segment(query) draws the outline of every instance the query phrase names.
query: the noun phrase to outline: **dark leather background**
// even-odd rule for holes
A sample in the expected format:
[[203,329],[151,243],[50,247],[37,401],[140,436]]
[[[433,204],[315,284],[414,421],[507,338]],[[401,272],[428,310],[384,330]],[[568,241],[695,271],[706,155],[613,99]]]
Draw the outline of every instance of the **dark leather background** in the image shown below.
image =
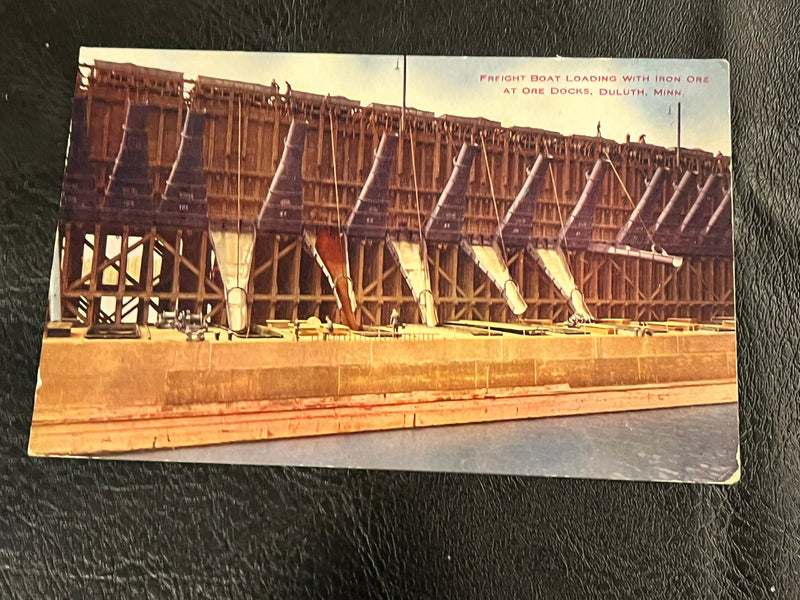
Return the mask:
[[[337,2],[240,0],[226,4],[205,0],[103,3],[81,0],[53,3],[0,0],[0,463],[0,597],[452,597],[788,598],[800,596],[800,476],[798,317],[800,202],[800,41],[798,8],[784,3],[703,1],[483,1],[465,10],[458,1]],[[742,459],[742,483],[732,487],[385,472],[31,459],[26,452],[77,54],[80,44],[147,47],[439,54],[683,57],[724,57],[731,63]]]

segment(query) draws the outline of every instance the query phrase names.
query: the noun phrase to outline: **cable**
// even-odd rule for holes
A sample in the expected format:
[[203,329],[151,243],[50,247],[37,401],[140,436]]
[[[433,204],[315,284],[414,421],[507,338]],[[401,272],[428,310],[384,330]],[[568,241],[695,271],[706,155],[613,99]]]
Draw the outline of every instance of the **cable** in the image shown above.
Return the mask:
[[413,129],[409,124],[410,144],[411,148],[412,170],[416,203],[416,207],[418,220],[418,228],[420,239],[420,243],[424,250],[421,217],[421,208],[419,198],[417,174],[415,155],[415,146],[413,134]]
[[[554,172],[552,167],[552,163],[548,163],[548,167],[551,178],[553,193],[562,230],[563,230],[565,226],[559,200]],[[565,260],[564,263],[571,278],[574,280],[574,275],[568,260]],[[567,240],[565,235],[564,240],[564,246],[567,253],[569,252]]]
[[488,156],[486,149],[484,133],[481,131],[481,144],[486,167],[487,175],[489,181],[490,189],[498,227],[498,235],[500,242],[504,261],[507,265],[508,261],[504,242],[502,234],[501,222],[492,179]]
[[241,255],[240,250],[241,222],[241,156],[242,142],[241,138],[242,126],[242,98],[239,94],[238,127],[238,142],[237,159],[238,163],[237,172],[237,231],[236,246],[237,250],[236,265],[236,287],[241,290],[240,281],[240,272],[239,263]]
[[339,197],[338,182],[336,163],[336,156],[335,139],[333,117],[332,109],[329,114],[331,137],[332,154],[334,186],[337,216],[337,225],[339,233],[341,234],[340,201]]
[[[412,169],[418,221],[419,242],[423,267],[423,274],[427,287],[419,292],[418,300],[422,306],[422,296],[427,293],[431,297],[425,300],[425,304],[433,299],[433,294],[431,288],[431,283],[429,275],[428,264],[427,244],[423,237],[423,230],[421,220],[421,208],[419,198],[417,172],[414,145],[413,127],[409,124],[409,136],[411,149]],[[427,324],[427,315],[422,315],[426,322]]]
[[[618,180],[623,191],[635,211],[636,206],[627,190],[625,185],[616,169],[607,152],[604,152],[605,156]],[[656,245],[655,241],[648,228],[642,219],[640,215],[636,215],[646,233],[653,247],[657,246]]]

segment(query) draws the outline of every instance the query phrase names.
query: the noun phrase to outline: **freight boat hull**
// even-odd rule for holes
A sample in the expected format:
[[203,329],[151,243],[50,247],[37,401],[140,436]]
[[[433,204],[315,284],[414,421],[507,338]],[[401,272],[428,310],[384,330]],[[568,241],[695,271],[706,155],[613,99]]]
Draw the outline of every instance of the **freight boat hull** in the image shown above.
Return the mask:
[[677,332],[644,337],[617,335],[474,336],[439,327],[436,334],[409,333],[406,339],[380,338],[320,339],[237,339],[189,343],[176,331],[152,330],[140,340],[89,340],[74,331],[70,338],[45,338],[29,450],[33,455],[83,455],[363,431],[732,402],[736,401],[734,332]]

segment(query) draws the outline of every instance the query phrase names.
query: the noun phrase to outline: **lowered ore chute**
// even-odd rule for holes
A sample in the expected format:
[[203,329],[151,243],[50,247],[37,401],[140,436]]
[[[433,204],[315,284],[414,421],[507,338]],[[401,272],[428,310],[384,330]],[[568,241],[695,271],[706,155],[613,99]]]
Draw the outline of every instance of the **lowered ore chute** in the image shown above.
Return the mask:
[[129,224],[153,224],[153,191],[148,169],[148,140],[147,125],[149,108],[147,104],[128,103],[121,145],[105,190],[105,195],[102,209],[109,220]]
[[387,244],[392,255],[396,260],[405,280],[408,284],[420,310],[421,322],[430,327],[437,326],[438,320],[433,294],[431,290],[431,282],[427,262],[424,257],[421,243],[415,240],[408,240],[400,239],[397,235],[389,234],[387,238]]
[[212,222],[210,229],[210,235],[223,284],[225,292],[226,309],[229,329],[239,332],[246,330],[248,325],[247,312],[247,288],[250,278],[255,237],[255,231],[252,225],[242,226],[238,229],[229,229],[218,227]]
[[[651,229],[655,225],[658,201],[662,191],[664,182],[668,179],[668,171],[660,166],[654,173],[642,197],[635,207],[625,224],[620,230],[612,243],[592,242],[587,246],[588,250],[593,252],[632,257],[668,264],[677,267],[681,266],[684,258],[656,251]],[[633,204],[633,202],[616,170],[614,169],[624,193]]]
[[[357,305],[350,272],[346,238],[340,223],[338,228],[325,226],[301,228],[304,241],[327,278],[332,289],[340,312],[341,319],[345,325],[354,330],[362,330],[361,325],[356,316]],[[335,127],[332,113],[329,113],[331,142],[331,154],[334,178],[333,185],[337,208],[337,221],[339,213],[339,186],[336,165]]]
[[63,220],[91,220],[95,218],[98,207],[94,173],[90,160],[87,124],[86,97],[75,97],[73,101],[71,129],[68,154],[62,187],[61,208]]
[[521,294],[518,285],[513,281],[503,255],[503,248],[524,248],[528,242],[532,228],[537,199],[542,188],[549,166],[551,157],[540,153],[531,169],[527,171],[528,175],[520,191],[489,242],[477,244],[462,239],[461,247],[487,275],[500,291],[514,314],[521,317],[527,309],[527,304]]
[[498,243],[494,241],[490,244],[477,244],[471,243],[466,239],[462,239],[460,244],[465,253],[472,258],[478,267],[484,272],[500,291],[514,315],[519,316],[523,315],[527,309],[527,304],[524,300],[516,283],[512,279]]
[[528,247],[529,251],[536,259],[539,265],[568,303],[572,314],[588,321],[594,321],[593,316],[586,305],[582,291],[578,288],[568,264],[564,249],[588,249],[592,243],[594,216],[605,176],[610,163],[602,159],[597,159],[576,205],[561,229],[554,243],[541,248],[532,242]]
[[226,311],[229,329],[240,332],[248,329],[248,297],[247,290],[249,286],[256,235],[256,229],[253,223],[244,221],[241,214],[242,164],[242,107],[240,98],[238,104],[237,118],[238,122],[236,157],[237,161],[237,171],[236,202],[237,208],[236,219],[233,223],[229,220],[209,217],[209,232],[224,287]]
[[422,312],[425,323],[430,326],[436,325],[438,321],[436,313],[424,245],[428,242],[456,244],[460,242],[466,206],[466,192],[473,162],[479,150],[477,145],[463,142],[457,158],[453,162],[453,169],[435,207],[424,226],[419,246],[415,249],[413,243],[390,239],[390,249],[400,263],[401,269],[413,292]]
[[270,186],[267,196],[261,208],[257,223],[259,231],[299,235],[303,227],[303,195],[302,164],[307,126],[305,121],[292,120],[284,145],[283,154]]
[[361,326],[356,317],[355,312],[357,307],[346,255],[344,249],[342,236],[335,228],[320,226],[315,229],[307,228],[303,229],[303,238],[318,264],[327,278],[336,298],[337,305],[340,309],[342,322],[352,330],[360,330]]
[[424,237],[428,242],[439,243],[457,243],[498,288],[514,314],[519,315],[523,314],[527,308],[516,284],[511,278],[497,239],[483,240],[477,243],[462,236],[462,232],[466,202],[466,191],[474,159],[480,150],[479,146],[464,142],[457,157],[453,162],[453,169],[449,179],[437,203],[424,228]]
[[396,233],[388,233],[388,200],[389,178],[399,139],[397,135],[383,133],[371,169],[357,202],[345,225],[348,237],[378,239],[385,239],[391,254],[397,262],[401,272],[420,310],[421,323],[430,326],[436,326],[438,322],[431,286],[427,262],[424,257],[424,250],[420,240],[404,239]]
[[187,111],[177,156],[166,184],[158,211],[158,224],[183,228],[203,229],[208,225],[207,206],[207,191],[203,166],[203,154],[205,115],[190,110]]
[[[290,235],[302,235],[308,248],[328,280],[341,313],[342,321],[352,329],[361,329],[355,317],[356,304],[344,248],[345,240],[339,231],[325,226],[305,227],[303,223],[303,191],[302,166],[308,122],[293,119],[285,139],[282,156],[259,215],[257,225],[259,232]],[[338,182],[334,181],[335,191],[338,199]],[[335,162],[335,147],[332,154]]]

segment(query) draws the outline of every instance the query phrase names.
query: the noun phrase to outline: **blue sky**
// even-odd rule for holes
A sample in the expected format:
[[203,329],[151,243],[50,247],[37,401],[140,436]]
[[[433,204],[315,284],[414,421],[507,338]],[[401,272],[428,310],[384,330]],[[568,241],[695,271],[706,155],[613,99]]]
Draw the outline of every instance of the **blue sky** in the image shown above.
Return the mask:
[[[570,134],[595,135],[598,120],[601,124],[603,136],[623,141],[628,132],[634,140],[644,133],[648,142],[669,147],[676,144],[676,106],[680,100],[682,116],[682,146],[731,154],[728,66],[724,61],[696,60],[457,57],[408,57],[407,105],[441,114],[485,117],[507,125],[530,126]],[[202,51],[82,48],[80,62],[91,63],[95,59],[125,62],[183,72],[189,78],[201,75],[268,84],[274,77],[284,89],[288,80],[294,89],[322,94],[341,95],[367,103],[402,104],[402,56],[220,52]],[[618,81],[604,83],[566,82],[567,77],[590,76],[615,76]],[[481,75],[522,75],[525,82],[481,82]],[[550,95],[551,87],[589,89],[591,95]],[[616,92],[627,88],[644,90],[645,96],[600,95],[601,87]],[[655,97],[654,88],[680,89],[681,97]],[[623,83],[622,75],[649,75],[650,82]],[[557,83],[531,83],[530,75],[560,77]],[[658,75],[680,77],[681,83],[659,83],[654,80]],[[523,88],[545,88],[545,95],[523,94]],[[689,76],[709,80],[703,83],[687,83]],[[516,94],[504,93],[504,89],[517,87]]]

